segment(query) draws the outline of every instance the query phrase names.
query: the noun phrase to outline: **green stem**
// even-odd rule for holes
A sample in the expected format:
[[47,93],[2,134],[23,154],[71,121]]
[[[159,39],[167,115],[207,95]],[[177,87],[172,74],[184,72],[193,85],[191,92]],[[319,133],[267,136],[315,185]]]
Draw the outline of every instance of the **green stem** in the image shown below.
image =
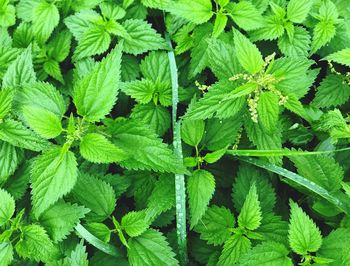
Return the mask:
[[[187,243],[186,220],[186,202],[185,183],[183,174],[175,174],[175,180],[176,208],[176,216],[177,238],[179,254],[180,262],[181,265],[187,265]],[[166,40],[169,46],[170,50],[168,53],[172,86],[172,113],[173,135],[173,140],[174,152],[177,158],[181,161],[183,160],[181,140],[180,121],[177,120],[178,90],[178,77],[177,68],[176,64],[175,57],[170,39],[168,34],[166,34]]]

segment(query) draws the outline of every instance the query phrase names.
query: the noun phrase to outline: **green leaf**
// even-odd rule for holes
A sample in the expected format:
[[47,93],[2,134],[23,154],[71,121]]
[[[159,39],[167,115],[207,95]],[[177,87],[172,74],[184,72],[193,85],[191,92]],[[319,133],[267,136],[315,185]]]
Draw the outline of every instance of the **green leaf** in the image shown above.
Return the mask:
[[107,243],[110,241],[111,233],[111,231],[108,226],[103,223],[93,222],[85,225],[88,231],[89,230],[94,235],[104,242]]
[[50,143],[46,140],[40,137],[21,123],[14,120],[8,119],[0,124],[0,139],[9,143],[17,147],[23,148],[35,151],[40,151],[48,147],[49,147]]
[[40,43],[44,43],[50,36],[57,25],[58,25],[60,17],[59,12],[57,8],[54,3],[49,3],[45,1],[41,1],[35,8],[33,12],[33,31],[37,39]]
[[284,34],[285,30],[284,26],[283,19],[279,18],[278,16],[270,15],[265,20],[263,27],[256,30],[252,31],[250,36],[250,40],[254,41],[263,40],[274,40],[280,37]]
[[143,75],[146,79],[151,80],[155,82],[157,81],[170,82],[170,73],[169,69],[170,69],[168,56],[166,52],[156,51],[152,51],[141,61],[140,65],[140,69]]
[[236,52],[237,57],[239,62],[245,70],[251,74],[256,74],[257,72],[261,71],[264,63],[261,53],[255,45],[249,41],[249,39],[243,35],[243,34],[236,30],[234,32],[234,40]]
[[74,266],[89,266],[88,255],[86,251],[86,247],[83,244],[82,240],[75,248],[71,253],[71,254],[68,260],[68,264]]
[[246,228],[250,230],[254,230],[258,228],[260,226],[262,218],[262,214],[257,192],[256,185],[254,182],[251,186],[241,210],[240,209],[240,213],[238,217],[238,225],[241,227]]
[[86,207],[92,211],[87,214],[87,218],[92,221],[96,221],[99,222],[104,220],[114,211],[116,200],[114,191],[112,187],[107,183],[91,175],[83,173],[79,173],[78,180],[73,190],[73,194],[76,199]]
[[238,26],[246,31],[254,30],[262,27],[264,23],[263,24],[264,20],[260,13],[253,4],[249,1],[242,1],[238,3],[232,3],[227,5],[226,8],[230,14],[233,20]]
[[[58,90],[52,85],[48,83],[40,82],[34,82],[36,83],[25,84],[18,92],[15,98],[15,102],[23,106],[31,106],[45,109],[53,113],[61,118],[66,111],[66,104],[62,96]],[[34,102],[33,99],[37,99]]]
[[350,48],[346,48],[344,49],[339,51],[335,53],[328,55],[325,59],[333,61],[337,63],[342,64],[348,66],[350,66]]
[[20,256],[24,258],[28,258],[34,260],[38,262],[41,261],[46,262],[51,261],[58,257],[58,250],[57,250],[48,236],[44,228],[39,225],[33,224],[29,225],[23,226],[22,225],[21,230],[20,240],[16,243],[15,248],[17,252]]
[[257,105],[258,116],[258,120],[261,125],[266,131],[266,132],[273,133],[276,129],[278,123],[279,117],[279,98],[275,93],[271,92],[262,92],[259,97],[258,106]]
[[200,223],[198,223],[194,229],[196,232],[200,233],[200,238],[207,241],[208,244],[218,245],[222,245],[225,241],[229,239],[231,235],[230,228],[234,228],[235,223],[235,219],[233,215],[230,210],[224,207],[219,207],[215,205],[208,208]]
[[127,159],[129,156],[122,150],[116,146],[105,137],[103,135],[96,133],[89,133],[82,137],[80,144],[80,153],[85,159],[95,163],[107,163],[118,162]]
[[43,108],[31,106],[24,106],[22,109],[23,116],[28,125],[39,135],[44,138],[50,139],[56,137],[61,134],[62,130],[62,126],[60,120],[54,113]]
[[158,231],[151,229],[149,229],[139,236],[134,238],[130,238],[128,242],[129,247],[128,252],[128,256],[129,262],[131,266],[152,265],[167,265],[172,266],[179,265],[178,261],[175,258],[175,253],[171,249],[165,237]]
[[311,38],[307,30],[301,27],[297,26],[298,27],[294,27],[294,34],[292,39],[289,38],[287,34],[284,34],[283,36],[279,38],[278,42],[278,46],[282,53],[287,56],[295,57],[299,56],[303,56],[307,57],[310,49]]
[[341,188],[341,182],[344,176],[344,172],[342,168],[333,158],[320,155],[314,156],[288,156],[293,162],[298,169],[298,173],[313,182],[319,185],[327,190],[331,192],[335,192]]
[[239,261],[240,257],[246,253],[251,247],[251,243],[249,239],[243,235],[236,234],[232,236],[225,242],[224,247],[221,254],[219,258],[218,266],[233,265]]
[[[0,142],[0,155],[2,159],[1,161],[0,159],[0,183],[2,183],[7,180],[10,175],[14,174],[14,173],[17,168],[19,163],[22,161],[23,157],[23,152],[19,149],[7,142],[1,141]],[[10,190],[9,192],[12,194]]]
[[125,15],[126,13],[124,9],[117,5],[109,3],[101,3],[99,6],[103,15],[104,16],[111,20],[117,20],[122,19]]
[[129,82],[123,84],[122,88],[121,88],[124,93],[130,96],[135,99],[138,103],[146,104],[152,101],[152,100],[154,96],[155,89],[156,91],[155,85],[151,80],[145,79],[141,79],[143,80],[137,80]]
[[292,0],[288,3],[287,10],[287,18],[291,21],[295,23],[303,23],[307,17],[314,2],[313,0]]
[[124,52],[129,53],[135,55],[141,54],[150,50],[166,49],[166,44],[163,38],[152,28],[150,24],[145,21],[137,19],[127,19],[123,24],[125,29],[130,36],[130,38],[124,40],[124,44],[123,49]]
[[110,112],[117,98],[119,81],[120,79],[121,51],[123,46],[122,42],[117,47],[110,52],[103,60],[92,69],[92,71],[77,82],[74,87],[73,99],[77,108],[78,114],[84,116],[88,120],[92,122],[97,121],[101,119]]
[[330,74],[323,80],[318,88],[314,99],[312,103],[313,105],[319,108],[325,108],[334,106],[335,107],[343,104],[347,102],[349,98],[350,94],[350,86],[346,82],[343,77],[338,75]]
[[15,202],[13,198],[7,191],[0,188],[0,203],[1,201],[0,210],[0,226],[2,226],[10,220],[13,215],[15,211]]
[[227,148],[223,148],[225,149],[222,149],[209,153],[206,154],[203,158],[206,162],[211,164],[217,162],[219,160],[225,155]]
[[149,224],[146,218],[146,213],[143,211],[134,211],[128,213],[122,217],[121,222],[121,226],[130,237],[136,237],[140,235],[148,229],[149,225]]
[[12,107],[12,103],[14,94],[13,90],[9,89],[2,89],[4,90],[0,90],[0,120],[2,120],[10,111]]
[[[6,28],[7,27],[9,27],[15,24],[16,23],[16,19],[15,8],[14,6],[10,4],[5,4],[5,5],[1,7],[0,21],[0,25],[1,25]],[[6,3],[6,1],[4,2]]]
[[13,259],[13,247],[11,243],[9,242],[4,242],[0,243],[0,265],[2,266],[6,266],[10,265]]
[[129,159],[120,162],[120,165],[129,169],[144,169],[162,172],[173,172],[171,173],[186,172],[182,164],[175,156],[171,150],[155,134],[152,130],[136,121],[130,120],[115,120],[108,122],[108,130],[112,136],[112,142],[131,156]]
[[334,24],[328,21],[319,21],[314,28],[313,33],[313,35],[311,47],[311,52],[313,53],[328,43],[332,40],[336,33],[336,28]]
[[197,170],[187,179],[187,185],[189,201],[189,206],[191,219],[190,222],[191,228],[198,224],[199,221],[205,213],[209,204],[209,202],[213,195],[215,191],[215,179],[213,175],[209,172],[204,170]]
[[34,212],[37,218],[47,209],[61,198],[72,190],[77,180],[77,163],[74,154],[70,151],[66,151],[60,148],[53,148],[46,151],[41,155],[36,158],[32,166],[32,171],[31,175],[32,179],[32,200]]
[[53,59],[58,62],[61,62],[65,60],[69,54],[71,46],[71,43],[72,35],[69,31],[65,30],[63,31],[62,31],[51,40],[48,44],[48,55]]
[[181,124],[181,137],[183,141],[189,145],[194,147],[198,145],[200,142],[203,136],[204,132],[205,124],[203,120],[196,120],[184,119]]
[[66,238],[69,234],[79,222],[79,220],[85,217],[85,214],[89,212],[89,210],[81,206],[74,204],[67,203],[63,202],[58,202],[50,207],[45,211],[42,214],[39,219],[40,224],[44,227],[51,238],[55,242],[61,241]]
[[290,217],[290,222],[288,235],[289,241],[291,247],[294,252],[300,255],[305,255],[311,252],[315,252],[321,247],[322,241],[322,237],[319,229],[308,215],[295,203],[292,200],[290,203],[291,212]]
[[212,8],[212,4],[210,0],[195,0],[191,1],[183,0],[177,0],[179,1],[169,3],[169,4],[166,8],[166,10],[174,15],[184,18],[187,20],[196,24],[201,24],[208,21],[213,15]]
[[228,19],[226,15],[221,13],[217,13],[215,19],[213,31],[213,37],[216,38],[223,32],[226,26],[227,22]]
[[43,68],[46,73],[55,79],[61,82],[62,83],[64,83],[64,80],[61,71],[60,66],[58,62],[54,60],[48,60],[43,64]]
[[32,82],[36,80],[35,73],[33,67],[32,61],[31,46],[30,46],[24,50],[10,65],[4,75],[2,82],[2,87],[4,88],[17,86]]
[[164,134],[170,127],[171,118],[168,109],[160,105],[155,105],[155,104],[151,102],[147,104],[138,104],[133,107],[131,114],[131,118],[133,118],[139,120],[150,127],[152,129],[160,136],[164,135]]
[[289,251],[284,245],[276,242],[271,242],[267,241],[254,247],[240,258],[239,265],[246,266],[254,266],[258,263],[259,265],[266,266],[292,266],[294,265],[292,261],[288,256]]
[[82,59],[89,56],[98,55],[103,53],[106,52],[109,47],[111,42],[111,38],[109,34],[105,29],[100,27],[101,26],[95,26],[89,28],[84,32],[79,41],[78,45],[75,50],[73,59],[78,60]]

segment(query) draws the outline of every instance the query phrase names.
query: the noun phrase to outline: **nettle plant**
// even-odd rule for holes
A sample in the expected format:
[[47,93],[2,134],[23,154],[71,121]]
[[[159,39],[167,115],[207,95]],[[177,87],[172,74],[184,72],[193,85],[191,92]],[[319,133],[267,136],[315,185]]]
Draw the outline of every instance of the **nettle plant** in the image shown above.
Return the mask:
[[350,260],[350,193],[349,166],[350,119],[348,115],[350,91],[350,5],[346,0],[79,0],[0,0],[0,266],[15,265],[47,265],[51,266],[86,265],[130,265],[134,266],[203,265],[213,266],[254,265],[348,265]]

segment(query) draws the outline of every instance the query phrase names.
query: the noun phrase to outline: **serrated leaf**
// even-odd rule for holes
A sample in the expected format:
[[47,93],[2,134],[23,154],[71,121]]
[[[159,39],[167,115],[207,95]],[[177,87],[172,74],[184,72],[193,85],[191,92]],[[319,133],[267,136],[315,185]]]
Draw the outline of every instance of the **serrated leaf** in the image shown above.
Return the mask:
[[243,35],[243,34],[236,30],[234,32],[234,41],[236,52],[237,58],[239,62],[246,71],[251,74],[255,74],[260,71],[261,71],[264,63],[261,53],[255,45],[249,41],[249,39]]
[[186,172],[182,164],[175,156],[171,150],[155,134],[152,130],[134,120],[115,120],[108,123],[108,130],[112,136],[112,142],[122,149],[128,154],[130,154],[130,158],[119,163],[121,165],[130,169],[144,169],[162,172],[171,172],[175,173],[182,172]]
[[138,212],[133,211],[128,213],[122,217],[121,222],[121,226],[130,237],[135,237],[140,235],[145,231],[146,231],[149,226],[149,224],[146,218],[146,213],[143,211],[136,211]]
[[336,28],[334,24],[328,21],[319,21],[314,28],[313,33],[313,35],[311,47],[311,52],[313,53],[328,43],[332,40],[336,33]]
[[0,226],[2,226],[10,220],[10,219],[13,215],[15,211],[15,202],[12,196],[5,190],[1,188],[0,189],[0,203],[1,201],[0,210]]
[[[23,158],[23,151],[19,149],[7,142],[1,141],[0,142],[0,157],[2,158],[0,161],[0,183],[2,183],[7,180],[10,175],[14,174],[15,171],[22,160]],[[12,194],[10,190],[9,192]]]
[[229,4],[226,8],[230,13],[233,20],[239,27],[247,31],[254,30],[260,28],[264,25],[264,20],[260,13],[253,4],[249,1],[240,1],[242,2]]
[[2,266],[6,266],[10,265],[13,259],[13,247],[11,243],[9,242],[4,242],[0,243],[0,265]]
[[143,80],[137,80],[129,82],[123,84],[121,90],[126,94],[130,96],[140,103],[145,104],[149,103],[153,98],[155,90],[156,90],[155,85],[151,80],[145,79],[141,79]]
[[285,32],[283,20],[278,17],[279,16],[269,15],[265,20],[263,27],[258,29],[251,32],[250,36],[250,40],[254,41],[263,40],[274,40],[282,36]]
[[73,99],[79,114],[86,117],[86,119],[92,122],[97,121],[101,119],[110,112],[117,98],[119,81],[120,79],[121,51],[124,44],[119,43],[117,47],[112,50],[101,62],[94,67],[90,73],[85,76],[75,84],[74,89]]
[[32,165],[32,170],[31,174],[32,180],[32,200],[34,212],[37,218],[54,203],[72,190],[77,180],[77,163],[74,154],[70,151],[66,151],[60,148],[52,148],[37,157]]
[[272,133],[276,128],[277,123],[278,125],[279,113],[279,98],[275,93],[271,92],[262,92],[259,97],[258,106],[257,105],[258,117],[258,122],[262,124],[261,125],[267,132]]
[[68,260],[68,264],[72,266],[88,266],[89,264],[88,258],[88,254],[86,250],[86,247],[84,246],[82,240],[75,248],[71,253],[69,258]]
[[209,202],[213,195],[215,190],[215,179],[213,175],[209,172],[204,170],[197,170],[187,179],[187,187],[189,200],[190,218],[191,216],[190,224],[192,229],[196,225],[205,213],[207,209]]
[[65,60],[69,54],[71,45],[72,34],[68,31],[64,30],[54,37],[48,44],[48,55],[53,59],[58,62],[61,62]]
[[310,49],[311,39],[307,30],[301,27],[297,26],[298,27],[294,27],[294,34],[292,39],[289,38],[287,34],[284,34],[278,41],[278,46],[282,53],[287,56],[297,57],[298,56],[308,56],[308,53]]
[[197,226],[193,229],[200,234],[200,238],[207,241],[209,245],[210,244],[216,245],[220,245],[230,238],[231,234],[229,230],[230,228],[234,228],[235,223],[235,219],[233,215],[230,210],[224,207],[219,207],[215,205],[209,207],[203,217],[201,222],[197,224]]
[[53,113],[43,108],[31,106],[24,106],[22,109],[23,116],[28,125],[39,135],[44,138],[50,139],[56,137],[62,133],[62,127],[60,119]]
[[93,222],[85,225],[86,229],[90,232],[95,236],[104,242],[107,243],[110,241],[111,233],[111,231],[108,226],[103,223]]
[[303,23],[307,16],[314,2],[313,0],[290,0],[287,6],[287,18],[291,21],[295,23]]
[[0,90],[0,120],[4,118],[10,111],[12,107],[12,102],[14,97],[14,91],[10,89],[2,89],[4,90]]
[[251,186],[241,210],[240,209],[240,213],[238,217],[238,225],[241,227],[246,228],[250,230],[254,230],[258,228],[260,226],[262,218],[262,214],[257,192],[256,185],[254,182]]
[[43,227],[39,225],[33,224],[29,225],[23,226],[22,225],[21,230],[20,240],[16,243],[15,248],[17,252],[21,257],[26,258],[37,261],[37,262],[41,261],[46,262],[56,259],[58,256],[58,251],[51,241]]
[[240,258],[239,265],[246,266],[254,266],[258,263],[259,265],[266,266],[292,266],[294,265],[292,261],[288,256],[289,251],[284,245],[276,242],[271,242],[267,241],[254,247]]
[[224,31],[228,19],[226,15],[221,13],[217,13],[215,19],[213,31],[213,37],[216,38]]
[[203,136],[204,132],[205,124],[203,120],[196,120],[184,119],[181,124],[181,137],[182,139],[185,143],[194,147],[198,145],[200,142]]
[[59,12],[57,8],[54,3],[49,3],[45,1],[41,1],[38,5],[36,5],[33,11],[33,31],[37,39],[40,43],[44,43],[49,38],[53,31],[56,26],[58,25],[60,17]]
[[140,69],[144,77],[155,82],[157,81],[170,82],[169,60],[166,52],[156,51],[152,51],[141,61],[140,65]]
[[74,204],[67,203],[63,202],[58,202],[50,207],[45,211],[41,215],[39,219],[40,224],[44,227],[51,238],[55,242],[65,239],[78,223],[80,219],[85,217],[85,214],[89,212],[89,210],[81,206]]
[[80,153],[85,159],[95,163],[107,163],[118,162],[127,159],[129,156],[122,150],[116,146],[111,142],[104,136],[100,134],[96,133],[89,133],[82,137],[80,144]]
[[25,84],[26,83],[34,82],[36,78],[32,62],[31,46],[30,46],[24,50],[10,65],[4,75],[2,82],[2,87],[5,88],[9,87],[13,87]]
[[288,235],[289,241],[291,247],[294,252],[300,255],[305,255],[311,252],[316,252],[320,247],[322,243],[322,237],[319,229],[308,215],[295,203],[291,201],[290,204],[291,211],[290,218],[290,222]]
[[167,265],[172,266],[179,265],[178,261],[175,258],[175,254],[170,247],[164,236],[158,231],[151,229],[149,229],[139,236],[134,238],[130,238],[128,242],[129,247],[128,252],[128,256],[129,262],[131,266],[148,265]]
[[327,56],[326,59],[329,60],[334,61],[334,62],[348,66],[350,66],[350,48],[346,48],[337,52]]
[[86,215],[91,221],[95,221],[99,222],[104,220],[114,211],[116,200],[114,191],[112,187],[107,183],[91,175],[84,173],[80,173],[78,177],[78,181],[73,190],[73,194],[76,199],[86,207],[92,211]]
[[236,234],[232,236],[225,242],[224,247],[218,261],[218,266],[233,265],[239,261],[240,257],[246,253],[251,247],[251,243],[249,239],[243,235],[240,235]]
[[1,25],[6,28],[11,26],[15,24],[16,21],[15,8],[13,5],[9,4],[5,4],[5,5],[1,7],[0,21],[0,25]]
[[141,54],[150,50],[155,50],[164,49],[168,48],[163,38],[145,21],[138,19],[127,19],[123,24],[123,26],[127,32],[129,34],[130,38],[124,40],[124,44],[123,49],[124,52],[129,53],[135,55]]
[[194,0],[190,1],[184,0],[177,0],[179,1],[169,3],[169,4],[166,8],[167,11],[177,16],[185,18],[187,20],[196,24],[201,24],[208,21],[212,16],[213,15],[212,8],[212,4],[210,0]]
[[55,79],[59,81],[60,81],[63,85],[64,81],[61,71],[60,66],[58,62],[54,60],[48,60],[43,64],[43,68],[46,73]]
[[47,140],[42,138],[26,127],[20,122],[10,119],[8,119],[0,124],[0,139],[9,143],[17,147],[23,148],[36,151],[40,151],[50,146],[50,144]]

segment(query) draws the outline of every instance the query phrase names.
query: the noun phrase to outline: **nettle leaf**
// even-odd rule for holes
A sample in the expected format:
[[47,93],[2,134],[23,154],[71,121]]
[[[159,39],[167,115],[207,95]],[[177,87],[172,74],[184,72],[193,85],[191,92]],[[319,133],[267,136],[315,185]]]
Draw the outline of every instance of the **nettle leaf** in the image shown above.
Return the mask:
[[47,140],[42,138],[32,131],[26,127],[20,122],[10,119],[8,119],[1,123],[0,124],[0,139],[13,145],[17,147],[23,148],[35,151],[40,151],[48,148],[50,144]]
[[314,28],[313,32],[313,36],[312,40],[311,49],[312,52],[315,52],[322,47],[331,41],[333,37],[334,37],[336,33],[336,26],[328,21],[319,21]]
[[12,196],[5,190],[1,188],[0,189],[0,199],[1,203],[0,208],[0,226],[2,226],[10,220],[13,215],[15,211],[15,202]]
[[89,133],[82,137],[80,144],[80,153],[85,159],[95,163],[107,163],[118,162],[127,159],[128,155],[122,150],[116,146],[111,142],[104,136],[100,134],[96,133]]
[[228,19],[226,15],[225,14],[217,13],[215,19],[213,31],[213,38],[217,38],[224,30],[226,26]]
[[264,23],[264,20],[260,13],[257,9],[251,2],[247,1],[242,1],[238,3],[231,3],[226,6],[226,8],[230,13],[233,20],[239,27],[247,31],[254,30],[263,27]]
[[68,265],[74,265],[87,266],[89,265],[88,256],[86,249],[85,245],[84,247],[82,240],[75,248],[71,253],[71,254],[67,261]]
[[188,2],[190,1],[182,0],[177,0],[179,1],[169,3],[169,4],[166,8],[166,10],[174,15],[185,18],[187,20],[196,24],[201,24],[208,21],[213,15],[212,8],[212,4],[210,0],[195,0]]
[[289,241],[291,247],[294,252],[300,255],[305,255],[311,252],[315,252],[321,247],[322,241],[322,237],[319,229],[307,214],[295,203],[291,201],[290,204],[291,211],[290,218],[290,222],[288,235]]
[[146,104],[152,101],[154,95],[155,89],[155,85],[151,80],[145,79],[141,79],[143,80],[137,80],[129,82],[123,84],[121,90],[126,94],[133,98],[138,102],[144,104]]
[[321,108],[325,108],[334,106],[335,107],[343,104],[347,102],[349,98],[350,94],[350,86],[346,82],[343,77],[338,75],[330,74],[324,79],[322,81],[320,85],[317,90],[315,97],[313,100],[312,104],[317,107]]
[[279,115],[279,98],[275,93],[271,92],[262,92],[259,97],[258,105],[257,107],[258,115],[258,119],[262,126],[267,132],[271,132],[271,133],[275,130],[278,123]]
[[31,82],[35,81],[36,78],[32,62],[31,46],[30,46],[24,50],[10,65],[4,75],[2,82],[2,87],[6,88],[7,87],[13,87],[25,84]]
[[12,242],[4,242],[0,243],[0,261],[1,261],[3,266],[5,266],[10,265],[13,259],[13,247],[11,243]]
[[44,228],[39,225],[32,224],[30,225],[22,226],[21,231],[20,240],[16,243],[15,248],[17,252],[20,256],[24,258],[28,258],[34,260],[38,262],[41,261],[46,262],[54,260],[58,257],[58,250],[53,244],[46,232]]
[[64,19],[64,22],[68,28],[75,38],[75,39],[79,41],[87,30],[92,26],[94,25],[94,23],[100,20],[100,16],[96,11],[90,10],[83,10],[78,13],[76,13],[73,15],[69,16]]
[[242,208],[238,217],[238,225],[241,227],[246,228],[250,230],[254,230],[258,228],[261,224],[262,216],[260,204],[255,183],[251,186]]
[[131,237],[135,237],[140,235],[145,231],[148,229],[149,225],[148,221],[146,219],[146,212],[144,211],[140,211],[134,212],[134,211],[128,213],[122,217],[121,223],[122,229],[124,229],[127,234]]
[[[0,141],[0,157],[2,158],[0,161],[0,183],[1,183],[7,180],[9,176],[13,174],[17,168],[19,163],[22,161],[23,157],[23,152],[21,149],[17,148],[9,143],[8,142]],[[9,192],[12,194],[10,190]]]
[[130,54],[137,55],[151,50],[168,49],[164,39],[145,21],[138,19],[127,19],[123,24],[123,26],[129,35],[131,37],[124,40],[123,51]]
[[200,238],[207,241],[208,244],[218,245],[222,245],[225,241],[229,239],[231,235],[230,229],[234,228],[235,223],[235,219],[233,215],[230,210],[224,207],[219,207],[214,205],[208,208],[200,223],[198,223],[194,229],[196,232],[200,233]]
[[46,73],[55,79],[59,81],[63,84],[64,84],[64,80],[62,75],[60,67],[58,62],[54,60],[48,60],[43,64],[43,68]]
[[39,42],[44,43],[50,36],[57,25],[58,25],[60,17],[59,12],[57,8],[54,3],[49,3],[45,1],[41,1],[38,5],[35,6],[33,13],[33,31],[36,37]]
[[166,52],[156,51],[152,51],[141,61],[140,65],[140,69],[142,73],[143,76],[147,79],[155,81],[162,81],[166,82],[171,80],[170,76],[169,65],[169,60],[168,56]]
[[169,172],[176,173],[185,172],[184,165],[177,159],[173,153],[162,140],[158,138],[152,130],[136,121],[130,120],[116,120],[107,122],[108,130],[112,136],[112,142],[131,156],[129,158],[120,162],[120,165],[129,169],[141,169],[152,170],[162,172]]
[[151,229],[149,229],[139,236],[134,238],[130,238],[128,242],[129,247],[128,252],[128,257],[130,265],[134,266],[145,265],[168,265],[170,266],[179,265],[179,264],[175,257],[175,254],[170,247],[164,236],[158,231]]
[[74,154],[70,151],[66,151],[60,148],[52,148],[42,153],[44,154],[38,156],[33,163],[31,175],[32,179],[32,202],[35,215],[38,217],[54,203],[72,190],[77,180],[77,163]]
[[350,66],[350,48],[346,48],[337,52],[327,56],[326,59],[329,60],[334,61],[334,62],[348,66]]
[[291,21],[295,23],[303,23],[309,13],[310,10],[314,2],[313,0],[310,1],[306,0],[290,0],[287,6],[287,18]]
[[219,258],[218,266],[233,265],[239,261],[240,257],[246,253],[251,247],[251,243],[249,239],[245,236],[243,235],[236,234],[232,236],[225,242],[224,247],[221,254]]
[[287,34],[284,34],[278,41],[278,46],[282,53],[287,56],[293,56],[291,57],[302,56],[308,56],[308,53],[310,49],[311,39],[311,38],[307,30],[301,27],[297,26],[298,27],[294,27],[294,32],[292,40]]
[[215,192],[215,179],[213,175],[209,172],[204,170],[197,170],[187,179],[187,186],[189,201],[189,205],[191,221],[190,222],[192,228],[197,225],[199,221],[205,213],[210,200]]
[[273,15],[269,15],[265,20],[263,27],[256,30],[252,31],[250,36],[250,40],[254,41],[263,40],[274,40],[280,37],[284,34],[285,30],[283,22],[283,20],[279,18],[280,17]]
[[105,58],[92,69],[92,71],[77,82],[74,87],[73,99],[79,115],[86,117],[86,119],[92,122],[97,121],[101,119],[110,112],[117,98],[119,81],[120,79],[121,51],[124,44],[119,43],[117,47],[110,52]]
[[54,138],[61,134],[62,130],[62,126],[60,120],[54,113],[43,108],[31,106],[24,106],[22,109],[23,116],[28,125],[39,135],[44,138],[51,139],[49,138]]
[[234,32],[234,40],[236,52],[237,57],[239,62],[245,70],[251,74],[256,74],[257,72],[261,71],[264,63],[261,53],[255,45],[249,41],[249,39],[243,35],[243,34],[236,30]]
[[10,111],[12,107],[12,103],[14,94],[13,90],[9,89],[2,89],[4,90],[0,90],[0,119],[3,119]]
[[52,39],[48,44],[48,55],[56,61],[61,62],[65,60],[69,54],[71,46],[71,44],[72,34],[68,31],[66,30],[61,32]]
[[267,241],[254,247],[240,258],[239,265],[246,266],[253,266],[257,264],[267,266],[290,266],[294,265],[292,261],[288,256],[289,251],[284,245],[276,242],[271,242]]
[[200,142],[203,136],[205,127],[205,124],[203,120],[196,120],[184,119],[181,124],[181,137],[183,141],[189,145],[194,146],[192,147],[197,146]]
[[89,212],[89,210],[81,206],[74,204],[67,203],[63,202],[58,202],[47,209],[47,210],[43,212],[39,219],[40,224],[44,227],[51,238],[55,242],[65,239],[78,223],[80,219],[84,218],[85,214]]
[[78,180],[73,190],[73,194],[76,199],[82,204],[86,207],[92,211],[87,214],[87,218],[92,221],[96,221],[99,222],[105,220],[114,210],[116,202],[115,193],[113,189],[109,184],[98,178],[88,174],[84,173],[79,173]]

